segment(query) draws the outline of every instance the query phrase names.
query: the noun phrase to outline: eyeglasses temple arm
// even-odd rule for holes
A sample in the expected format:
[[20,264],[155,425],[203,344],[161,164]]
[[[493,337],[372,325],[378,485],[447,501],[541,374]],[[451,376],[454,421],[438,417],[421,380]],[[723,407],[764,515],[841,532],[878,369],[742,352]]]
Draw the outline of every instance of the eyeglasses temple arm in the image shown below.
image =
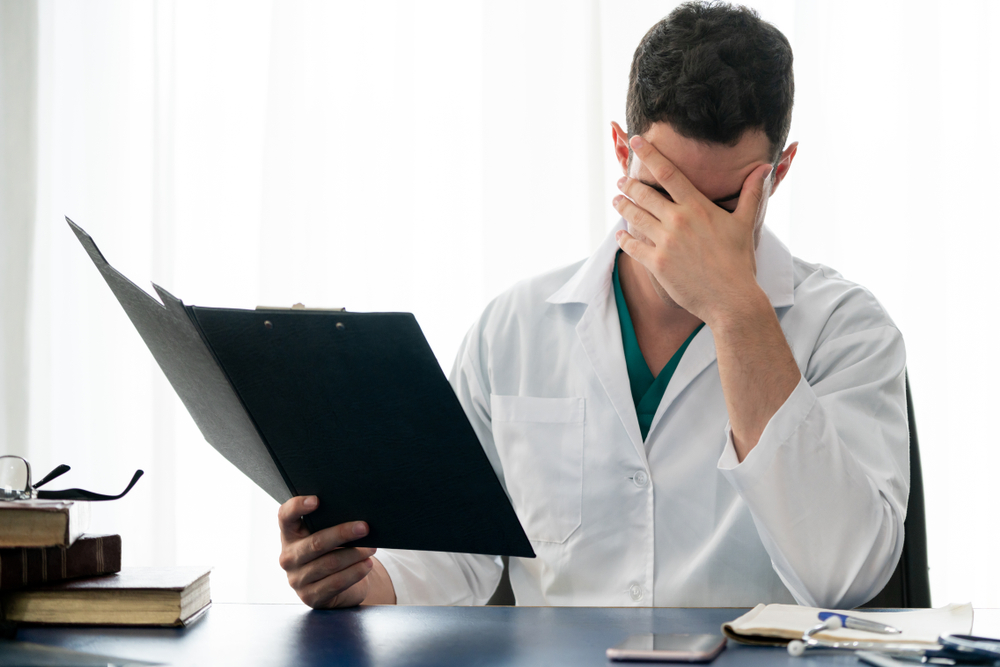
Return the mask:
[[70,470],[70,466],[61,463],[41,480],[32,486],[32,488],[37,489],[50,481],[62,475]]
[[115,500],[124,496],[129,492],[144,473],[144,470],[137,470],[132,479],[124,491],[117,495],[106,495],[80,489],[68,489],[56,491],[38,491],[38,499],[48,499],[94,501],[102,501]]

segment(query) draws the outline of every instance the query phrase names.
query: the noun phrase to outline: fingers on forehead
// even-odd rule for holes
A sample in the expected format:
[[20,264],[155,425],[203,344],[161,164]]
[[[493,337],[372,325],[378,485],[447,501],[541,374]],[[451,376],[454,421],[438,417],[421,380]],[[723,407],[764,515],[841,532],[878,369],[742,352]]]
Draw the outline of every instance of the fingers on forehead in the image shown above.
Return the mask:
[[658,183],[663,186],[672,197],[676,200],[687,195],[692,188],[691,184],[675,165],[647,141],[633,141],[638,137],[633,137],[632,146],[639,160],[649,171]]
[[664,200],[669,203],[665,206],[671,206],[676,203],[671,195],[663,189],[652,186],[637,179],[629,179],[621,190],[627,197],[626,202],[622,202],[622,206],[633,203],[644,210],[660,213],[664,204]]

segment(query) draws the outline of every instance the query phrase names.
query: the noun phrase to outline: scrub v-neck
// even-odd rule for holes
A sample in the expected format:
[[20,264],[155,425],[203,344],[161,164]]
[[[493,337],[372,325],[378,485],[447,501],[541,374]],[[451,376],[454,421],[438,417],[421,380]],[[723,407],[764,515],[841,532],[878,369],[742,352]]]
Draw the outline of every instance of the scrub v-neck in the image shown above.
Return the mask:
[[675,353],[655,378],[641,352],[620,284],[618,265],[621,250],[616,256],[613,272],[613,282],[616,304],[620,322],[625,360],[633,399],[643,440],[647,437],[652,421],[666,388],[684,353],[688,346],[704,325],[700,324]]

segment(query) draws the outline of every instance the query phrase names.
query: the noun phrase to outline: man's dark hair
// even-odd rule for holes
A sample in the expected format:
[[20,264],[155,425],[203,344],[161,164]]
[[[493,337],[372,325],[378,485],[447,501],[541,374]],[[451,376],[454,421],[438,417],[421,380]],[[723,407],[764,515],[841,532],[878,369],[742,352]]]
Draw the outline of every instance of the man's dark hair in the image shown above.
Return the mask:
[[649,30],[636,49],[630,73],[626,113],[629,136],[645,133],[654,122],[667,122],[679,134],[695,140],[733,145],[749,130],[762,129],[770,141],[773,161],[777,161],[789,132],[794,93],[791,46],[785,36],[751,9],[717,2],[690,2],[681,5]]

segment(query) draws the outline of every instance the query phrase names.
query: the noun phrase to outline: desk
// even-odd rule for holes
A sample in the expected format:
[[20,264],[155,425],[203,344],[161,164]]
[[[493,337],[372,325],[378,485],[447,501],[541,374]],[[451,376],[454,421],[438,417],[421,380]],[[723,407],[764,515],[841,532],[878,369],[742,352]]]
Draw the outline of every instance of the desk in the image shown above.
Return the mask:
[[[450,665],[509,666],[522,665],[583,667],[589,665],[608,667],[610,663],[605,657],[605,650],[631,633],[717,632],[723,622],[737,617],[743,609],[440,607],[372,607],[330,611],[312,611],[299,604],[216,604],[202,620],[189,629],[35,627],[20,629],[18,639],[107,655],[184,665],[282,665],[441,666]],[[731,643],[712,665],[786,665],[797,667],[858,664],[853,657],[844,655],[816,655],[793,659],[782,649],[747,647]],[[1000,626],[1000,610],[976,610],[976,631],[987,635]]]

